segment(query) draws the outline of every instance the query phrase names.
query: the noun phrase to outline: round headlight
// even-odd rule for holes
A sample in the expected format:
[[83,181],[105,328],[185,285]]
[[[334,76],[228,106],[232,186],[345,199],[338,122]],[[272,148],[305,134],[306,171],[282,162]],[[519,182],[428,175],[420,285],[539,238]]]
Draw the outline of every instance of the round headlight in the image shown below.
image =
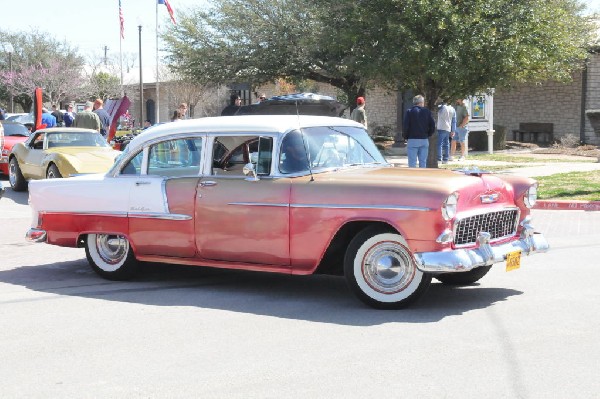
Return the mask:
[[457,205],[459,196],[457,192],[456,192],[449,195],[444,202],[441,209],[443,217],[446,221],[447,220],[453,219],[457,212]]
[[527,208],[533,208],[537,200],[537,183],[536,183],[529,187],[529,189],[525,192],[524,197],[524,204],[525,204]]

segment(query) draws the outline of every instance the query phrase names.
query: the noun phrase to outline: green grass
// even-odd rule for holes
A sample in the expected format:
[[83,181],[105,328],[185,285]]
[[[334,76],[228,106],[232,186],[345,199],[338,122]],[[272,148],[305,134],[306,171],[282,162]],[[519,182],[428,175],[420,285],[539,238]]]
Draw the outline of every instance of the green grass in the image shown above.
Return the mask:
[[593,171],[589,172],[572,172],[534,178],[539,182],[538,193],[538,199],[575,200],[587,200],[600,201],[600,171]]
[[[565,162],[565,159],[555,158],[538,158],[530,156],[522,155],[517,155],[493,154],[469,154],[469,158],[479,160],[492,161],[496,161],[514,163],[520,163],[524,164],[531,163],[548,163]],[[580,162],[584,163],[589,162],[596,162],[596,158],[588,157],[590,158],[582,158],[581,160],[577,160],[569,159],[568,162]]]

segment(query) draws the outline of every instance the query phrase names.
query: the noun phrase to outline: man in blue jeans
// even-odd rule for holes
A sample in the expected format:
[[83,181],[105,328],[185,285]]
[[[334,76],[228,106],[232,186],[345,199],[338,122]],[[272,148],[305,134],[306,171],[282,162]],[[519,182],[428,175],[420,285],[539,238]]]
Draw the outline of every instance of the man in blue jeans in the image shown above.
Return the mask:
[[442,162],[443,164],[447,164],[449,159],[450,147],[449,139],[456,130],[456,114],[454,108],[443,101],[438,107],[437,122],[437,131],[438,135],[437,140],[437,160]]
[[433,135],[436,128],[434,119],[429,109],[424,108],[424,96],[418,95],[413,98],[413,107],[406,111],[403,121],[403,138],[408,141],[407,150],[409,167],[416,167],[418,162],[420,168],[426,168],[427,162],[429,143],[429,137]]

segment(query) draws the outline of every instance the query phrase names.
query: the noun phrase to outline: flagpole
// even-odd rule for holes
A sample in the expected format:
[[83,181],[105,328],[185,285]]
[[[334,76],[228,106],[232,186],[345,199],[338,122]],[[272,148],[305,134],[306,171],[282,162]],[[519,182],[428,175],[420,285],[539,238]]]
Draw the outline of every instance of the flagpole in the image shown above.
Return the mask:
[[123,26],[122,16],[122,12],[120,0],[119,1],[119,14],[120,32],[119,36],[120,40],[119,50],[120,66],[120,76],[121,92],[121,96],[124,97],[124,89],[123,82],[124,84],[123,69],[123,64],[122,43],[123,37],[122,30],[121,30]]
[[155,4],[156,8],[156,123],[160,122],[160,102],[159,79],[159,41],[158,34],[159,36],[158,27],[159,27],[158,20],[158,0],[157,0]]

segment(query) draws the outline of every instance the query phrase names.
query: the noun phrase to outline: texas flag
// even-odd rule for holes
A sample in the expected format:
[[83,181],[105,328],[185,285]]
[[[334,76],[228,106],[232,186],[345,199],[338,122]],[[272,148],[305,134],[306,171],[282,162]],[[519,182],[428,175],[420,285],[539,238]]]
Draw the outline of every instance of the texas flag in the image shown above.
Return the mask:
[[174,24],[176,24],[176,21],[174,16],[174,12],[171,6],[170,5],[168,0],[158,0],[158,4],[164,4],[166,7],[169,13],[171,19]]

